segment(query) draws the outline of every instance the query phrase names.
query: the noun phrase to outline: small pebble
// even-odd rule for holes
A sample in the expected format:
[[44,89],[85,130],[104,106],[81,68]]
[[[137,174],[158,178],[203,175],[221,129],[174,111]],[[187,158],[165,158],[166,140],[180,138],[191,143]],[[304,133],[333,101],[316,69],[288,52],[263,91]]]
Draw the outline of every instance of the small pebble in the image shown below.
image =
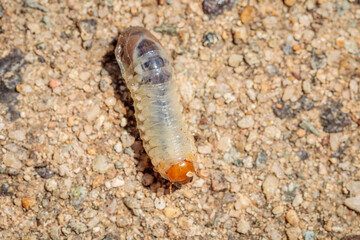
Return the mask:
[[242,118],[242,119],[237,122],[239,123],[237,123],[239,127],[244,129],[251,128],[253,127],[255,123],[253,118],[254,117],[250,115],[246,115],[246,116]]
[[221,151],[226,152],[224,151],[229,151],[232,146],[232,141],[230,137],[221,137],[218,143],[218,147],[217,148]]
[[265,179],[262,186],[264,194],[265,194],[267,200],[273,199],[275,196],[277,189],[278,189],[279,181],[275,176],[271,174],[272,175],[268,175]]
[[296,0],[284,0],[285,5],[289,7],[293,6],[296,2]]
[[352,195],[360,195],[360,181],[351,181],[345,184],[345,185],[348,190],[349,190]]
[[140,209],[141,207],[141,206],[137,199],[136,198],[126,197],[122,199],[124,200],[123,201],[126,206],[130,209],[132,210],[135,209]]
[[286,233],[288,237],[289,240],[298,240],[298,239],[301,235],[301,229],[298,227],[293,227],[286,229]]
[[273,214],[278,216],[283,214],[285,209],[284,206],[280,205],[281,206],[278,206],[274,208],[273,208],[272,212]]
[[237,224],[237,232],[244,234],[246,234],[250,231],[251,227],[250,223],[247,221],[243,219],[241,219]]
[[3,164],[7,167],[17,169],[21,169],[22,167],[22,162],[19,160],[17,155],[11,152],[8,152],[3,155],[2,160]]
[[122,144],[120,141],[118,142],[114,145],[114,149],[117,153],[121,153],[123,149]]
[[288,222],[295,227],[298,226],[299,222],[299,219],[297,215],[296,211],[295,211],[291,209],[292,210],[290,210],[287,212],[285,217],[287,221]]
[[245,209],[250,206],[252,205],[252,203],[250,199],[246,196],[245,195],[240,193],[237,200],[236,199],[235,205],[235,209],[239,210],[244,209]]
[[145,173],[142,178],[142,184],[145,186],[150,186],[154,181],[154,176],[148,173]]
[[337,152],[340,146],[341,141],[342,133],[332,133],[331,132],[329,141],[330,143],[330,147],[333,152]]
[[282,48],[283,51],[285,56],[288,56],[292,54],[293,52],[293,47],[291,43],[287,42],[286,43]]
[[317,129],[309,122],[305,120],[304,120],[298,125],[305,130],[310,132],[316,135],[317,136],[319,136],[319,133]]
[[207,47],[211,47],[213,45],[217,44],[219,41],[219,37],[215,34],[217,33],[213,33],[209,32],[205,34],[204,35],[204,36],[202,40],[202,42],[203,46]]
[[247,42],[248,36],[247,30],[245,26],[243,26],[241,27],[232,29],[233,41],[235,44],[239,44]]
[[175,218],[176,218],[181,215],[182,212],[181,211],[179,208],[168,206],[170,207],[166,207],[163,211],[165,216],[170,219]]
[[114,97],[110,97],[105,99],[105,104],[110,108],[114,107],[116,103],[116,98]]
[[59,175],[62,177],[68,176],[69,174],[69,169],[67,165],[63,164],[59,166]]
[[93,189],[104,184],[105,177],[102,175],[100,175],[96,177],[95,178],[92,183],[92,187]]
[[123,134],[121,137],[121,141],[124,148],[126,148],[131,147],[134,143],[135,142],[135,138],[132,136],[128,134]]
[[80,132],[79,137],[78,137],[80,141],[84,143],[88,142],[88,138],[85,132]]
[[88,195],[88,191],[87,188],[79,185],[72,185],[70,191],[70,203],[75,206],[80,206],[84,202]]
[[247,24],[252,21],[255,17],[255,9],[251,6],[247,6],[247,8],[246,6],[242,12],[241,11],[240,17],[241,21],[243,24]]
[[52,192],[57,189],[57,183],[54,179],[50,179],[46,181],[45,185],[45,189],[50,192]]
[[111,186],[114,188],[122,186],[126,185],[125,184],[125,182],[123,178],[119,176],[111,180]]
[[243,159],[243,163],[245,168],[249,168],[247,169],[253,168],[253,158],[251,156],[247,156],[247,157]]
[[225,181],[224,177],[221,173],[217,172],[216,172],[212,174],[211,179],[211,186],[213,191],[216,192],[222,191],[227,189],[228,187]]
[[34,169],[36,170],[35,171],[43,178],[48,179],[54,176],[55,172],[52,170],[45,167],[38,167]]
[[106,157],[102,155],[99,155],[93,160],[92,165],[93,170],[99,173],[104,173],[109,169],[110,169],[112,165]]
[[91,122],[95,120],[100,115],[101,111],[99,106],[96,105],[88,108],[84,111],[84,115],[85,119],[89,122]]
[[234,68],[239,66],[243,60],[243,56],[238,54],[234,54],[230,55],[230,56],[228,60],[228,64],[232,67]]
[[49,82],[49,87],[51,88],[55,88],[61,85],[61,83],[60,82],[53,79],[52,78]]
[[296,133],[299,138],[301,138],[305,136],[306,135],[306,131],[305,130],[300,128],[300,129],[297,130]]
[[106,92],[108,90],[108,86],[106,81],[104,80],[100,80],[99,84],[99,88],[102,92]]
[[205,144],[207,145],[202,145],[198,146],[198,152],[202,154],[210,154],[212,150],[212,146],[209,144]]
[[164,200],[161,198],[156,198],[155,201],[155,208],[161,210],[163,210],[164,209],[166,205]]
[[257,155],[255,162],[256,167],[260,169],[262,169],[266,168],[267,159],[267,155],[265,151],[261,149]]
[[203,3],[203,9],[204,13],[210,15],[211,17],[215,17],[222,14],[224,11],[225,10],[231,10],[233,7],[237,2],[237,0],[204,0]]
[[360,213],[360,195],[358,195],[358,196],[350,198],[345,199],[345,200],[344,204],[349,208],[359,213]]
[[186,230],[192,229],[190,228],[193,226],[194,222],[191,218],[187,217],[180,217],[178,220],[178,222],[181,228],[185,229]]
[[123,167],[123,163],[119,161],[116,161],[114,164],[115,168],[118,169],[122,169]]
[[264,135],[272,140],[276,140],[280,139],[281,135],[281,132],[277,127],[273,126],[267,126],[264,131]]
[[305,160],[309,158],[310,156],[308,153],[301,149],[295,154],[302,160]]
[[23,198],[21,201],[21,203],[24,209],[28,210],[32,208],[36,203],[36,199],[34,197],[31,197],[27,198]]
[[116,225],[121,228],[123,228],[131,225],[132,223],[132,218],[125,217],[121,216],[117,216],[116,219]]
[[244,58],[246,63],[251,66],[255,66],[259,64],[260,62],[260,61],[257,54],[253,52],[249,51],[250,52],[246,52]]
[[297,207],[301,205],[303,202],[302,194],[300,193],[296,194],[296,195],[292,203],[293,208],[294,207]]
[[87,231],[88,230],[87,226],[83,223],[76,219],[71,219],[68,224],[71,229],[77,234],[79,234]]
[[304,240],[315,240],[315,233],[312,231],[306,231],[303,235]]
[[9,136],[10,139],[13,139],[18,141],[22,141],[26,140],[26,131],[24,130],[16,130],[11,132],[10,132],[8,136]]

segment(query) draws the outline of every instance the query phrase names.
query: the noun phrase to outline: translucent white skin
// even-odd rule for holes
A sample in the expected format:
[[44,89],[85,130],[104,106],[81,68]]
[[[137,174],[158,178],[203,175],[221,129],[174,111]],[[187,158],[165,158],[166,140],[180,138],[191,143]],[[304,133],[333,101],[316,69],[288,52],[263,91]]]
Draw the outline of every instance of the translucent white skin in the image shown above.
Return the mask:
[[[172,79],[172,69],[169,59],[161,45],[158,42],[147,30],[140,28],[134,28],[137,38],[125,37],[131,36],[131,32],[124,36],[120,36],[115,51],[115,55],[123,76],[134,100],[135,115],[145,151],[147,152],[156,171],[160,173],[163,178],[167,179],[166,172],[170,167],[184,160],[193,161],[196,150],[193,137],[188,130],[182,110],[180,99],[174,79]],[[150,41],[155,45],[157,49],[148,51],[139,56],[138,44],[145,39]],[[155,64],[155,68],[150,70],[143,68],[144,64],[157,57],[165,60],[160,67]],[[135,44],[134,50],[132,54],[126,51],[125,46],[128,44]],[[138,32],[143,30],[144,34]],[[135,38],[137,42],[132,42]],[[129,59],[132,59],[129,65]],[[158,77],[161,73],[161,78]]]

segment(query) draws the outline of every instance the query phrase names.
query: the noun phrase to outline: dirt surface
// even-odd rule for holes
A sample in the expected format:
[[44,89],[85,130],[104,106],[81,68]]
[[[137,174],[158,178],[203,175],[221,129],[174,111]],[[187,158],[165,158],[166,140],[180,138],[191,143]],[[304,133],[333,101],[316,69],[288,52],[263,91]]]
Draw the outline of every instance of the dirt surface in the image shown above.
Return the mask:
[[[359,239],[360,231],[360,34],[360,1],[295,0],[275,1],[206,1],[205,15],[202,2],[194,0],[143,1],[1,0],[0,8],[0,239],[202,239]],[[131,100],[114,57],[113,52],[119,32],[131,26],[143,26],[152,31],[167,50],[173,61],[174,71],[187,121],[196,141],[198,171],[204,178],[195,178],[193,182],[169,194],[169,183],[153,171],[138,134]]]

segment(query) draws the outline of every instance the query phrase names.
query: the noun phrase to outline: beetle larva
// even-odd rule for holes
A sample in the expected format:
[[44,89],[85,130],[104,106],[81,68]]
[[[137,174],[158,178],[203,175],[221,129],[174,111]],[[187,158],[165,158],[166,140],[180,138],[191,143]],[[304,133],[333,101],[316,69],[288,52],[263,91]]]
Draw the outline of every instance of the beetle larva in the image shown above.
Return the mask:
[[196,172],[194,165],[194,155],[196,150],[193,137],[189,132],[182,112],[182,108],[174,79],[172,77],[172,68],[169,59],[159,41],[146,29],[139,27],[133,27],[128,29],[120,35],[118,41],[115,51],[115,55],[123,76],[134,100],[135,116],[145,150],[149,156],[156,171],[160,173],[162,177],[170,181],[185,184],[191,181],[192,177]]

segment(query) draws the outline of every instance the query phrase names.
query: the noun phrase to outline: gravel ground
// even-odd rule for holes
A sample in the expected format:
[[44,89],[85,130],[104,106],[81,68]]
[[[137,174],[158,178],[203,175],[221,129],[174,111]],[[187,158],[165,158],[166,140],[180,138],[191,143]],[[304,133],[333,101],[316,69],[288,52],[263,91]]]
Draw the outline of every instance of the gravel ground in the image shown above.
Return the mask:
[[[360,31],[360,4],[358,0],[310,0],[206,1],[204,10],[201,1],[109,0],[104,1],[46,0],[1,0],[0,6],[0,239],[214,239],[360,239]],[[154,173],[139,138],[130,97],[115,60],[113,50],[119,32],[130,26],[143,26],[152,31],[172,56],[175,76],[181,96],[187,121],[196,141],[198,170],[205,179],[197,178],[191,183],[169,194],[169,183]]]

